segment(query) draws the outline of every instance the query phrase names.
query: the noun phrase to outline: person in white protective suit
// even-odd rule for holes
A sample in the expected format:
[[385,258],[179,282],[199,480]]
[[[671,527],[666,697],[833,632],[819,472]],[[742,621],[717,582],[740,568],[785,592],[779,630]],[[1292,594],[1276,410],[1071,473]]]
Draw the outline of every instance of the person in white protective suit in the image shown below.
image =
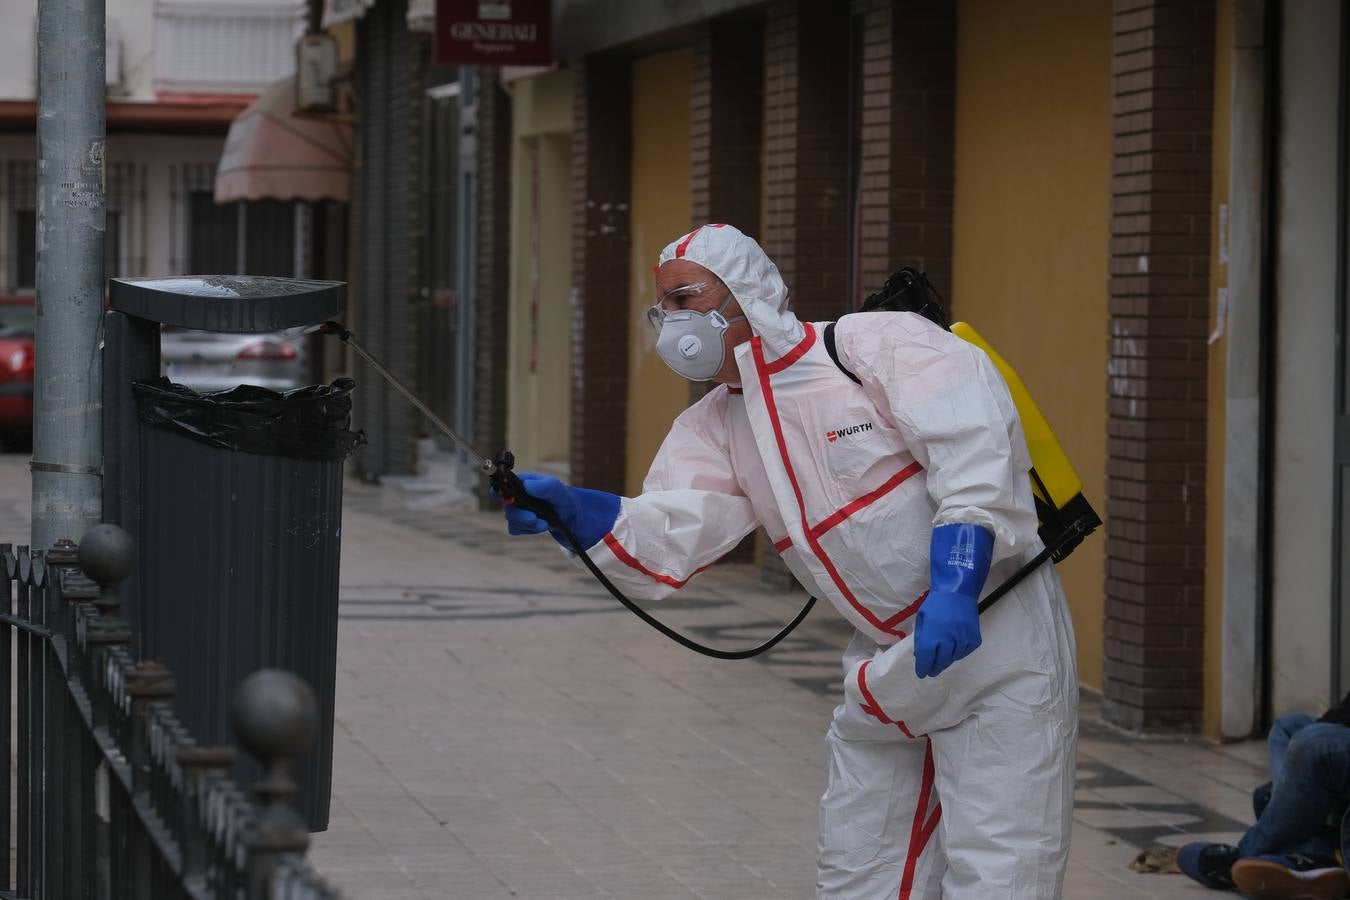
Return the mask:
[[[607,576],[629,595],[656,600],[676,590],[762,525],[798,582],[829,601],[857,628],[844,657],[844,696],[827,731],[828,785],[820,804],[818,897],[972,900],[1049,900],[1060,897],[1070,835],[1078,694],[1073,637],[1063,592],[1052,566],[1043,565],[980,618],[976,602],[1041,549],[1029,480],[1030,461],[1016,411],[1005,384],[984,352],[912,312],[875,312],[844,317],[834,330],[840,363],[861,380],[855,385],[830,358],[820,337],[823,325],[798,321],[779,272],[755,241],[729,225],[705,225],[665,247],[657,270],[658,302],[648,315],[660,330],[657,352],[684,377],[721,383],[676,419],[636,498],[566,486],[552,477],[522,475],[527,494],[549,500]],[[549,527],[529,511],[505,508],[511,533],[540,533]]]

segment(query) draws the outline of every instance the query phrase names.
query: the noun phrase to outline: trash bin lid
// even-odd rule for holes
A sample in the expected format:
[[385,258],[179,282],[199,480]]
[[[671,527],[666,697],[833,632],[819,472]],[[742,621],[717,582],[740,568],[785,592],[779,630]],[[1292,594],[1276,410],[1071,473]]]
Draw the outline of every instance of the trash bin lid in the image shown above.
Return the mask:
[[164,324],[205,331],[243,333],[264,333],[286,328],[315,324],[341,316],[346,283],[270,276],[207,275],[155,278],[118,278],[110,280],[110,306],[129,315]]

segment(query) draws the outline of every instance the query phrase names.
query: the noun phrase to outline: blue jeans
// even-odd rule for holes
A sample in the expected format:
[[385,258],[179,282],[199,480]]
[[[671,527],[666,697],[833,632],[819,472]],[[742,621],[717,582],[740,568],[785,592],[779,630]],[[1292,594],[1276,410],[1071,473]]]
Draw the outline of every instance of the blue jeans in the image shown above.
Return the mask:
[[1301,853],[1320,858],[1332,858],[1339,844],[1337,828],[1329,827],[1329,820],[1343,809],[1350,794],[1350,727],[1318,722],[1306,714],[1281,717],[1272,728],[1268,739],[1274,787],[1269,802],[1252,828],[1248,830],[1237,847],[1243,858],[1272,854]]
[[1316,718],[1305,713],[1295,713],[1280,717],[1273,725],[1268,736],[1268,747],[1269,763],[1272,780],[1277,776],[1282,766],[1285,754],[1294,735],[1305,727],[1316,723]]

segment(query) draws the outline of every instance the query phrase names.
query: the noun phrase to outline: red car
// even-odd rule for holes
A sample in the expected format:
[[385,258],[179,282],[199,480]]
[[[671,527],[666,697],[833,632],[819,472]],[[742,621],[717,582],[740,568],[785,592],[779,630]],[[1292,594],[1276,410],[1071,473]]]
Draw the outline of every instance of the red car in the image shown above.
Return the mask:
[[0,297],[0,441],[6,445],[23,444],[31,439],[33,412],[33,388],[35,349],[35,317],[32,297]]

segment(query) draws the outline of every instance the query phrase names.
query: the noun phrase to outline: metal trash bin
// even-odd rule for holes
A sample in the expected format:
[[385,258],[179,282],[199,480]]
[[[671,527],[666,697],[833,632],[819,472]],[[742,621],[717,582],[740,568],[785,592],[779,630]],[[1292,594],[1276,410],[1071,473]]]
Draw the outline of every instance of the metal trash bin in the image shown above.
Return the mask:
[[[307,680],[318,698],[321,721],[310,750],[297,761],[298,807],[314,832],[327,828],[331,788],[343,459],[359,439],[349,431],[351,381],[278,394],[255,387],[204,396],[160,378],[159,337],[161,324],[206,331],[265,333],[337,318],[345,296],[343,283],[224,275],[220,277],[112,280],[105,324],[104,387],[104,518],[127,529],[136,540],[140,562],[123,602],[139,656],[162,661],[176,674],[176,713],[202,742],[233,743],[228,702],[240,680],[260,668],[289,669]],[[249,784],[258,776],[253,761],[241,758],[235,764],[236,779]]]

